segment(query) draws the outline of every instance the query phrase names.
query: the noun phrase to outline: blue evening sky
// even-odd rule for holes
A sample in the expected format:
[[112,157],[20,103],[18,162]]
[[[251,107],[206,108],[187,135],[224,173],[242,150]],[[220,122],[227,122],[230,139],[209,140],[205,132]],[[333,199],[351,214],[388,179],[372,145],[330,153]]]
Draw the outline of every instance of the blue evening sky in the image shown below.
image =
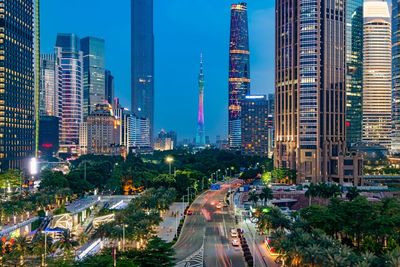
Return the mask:
[[[205,114],[206,134],[214,141],[217,134],[227,136],[228,51],[230,18],[230,4],[239,1],[221,0],[154,0],[155,40],[155,81],[156,129],[177,130],[179,139],[194,137],[196,130],[198,86],[199,54],[203,50],[205,65]],[[130,107],[130,0],[41,0],[41,52],[52,52],[57,32],[73,32],[81,37],[88,36],[103,37],[106,41],[106,66],[111,70],[115,77],[116,96],[120,98],[123,105]],[[251,62],[252,93],[272,94],[274,83],[274,0],[248,0]]]

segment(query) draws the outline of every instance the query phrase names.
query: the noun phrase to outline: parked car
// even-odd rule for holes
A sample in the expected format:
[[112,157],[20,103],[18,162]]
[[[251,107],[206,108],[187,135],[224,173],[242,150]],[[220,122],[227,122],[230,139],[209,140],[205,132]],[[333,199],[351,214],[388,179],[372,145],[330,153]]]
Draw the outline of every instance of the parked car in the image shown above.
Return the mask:
[[236,247],[240,245],[240,243],[239,239],[235,238],[233,239],[232,240],[232,246],[235,246]]
[[230,228],[230,234],[232,238],[237,238],[238,237],[238,233],[236,229],[232,228],[231,230]]

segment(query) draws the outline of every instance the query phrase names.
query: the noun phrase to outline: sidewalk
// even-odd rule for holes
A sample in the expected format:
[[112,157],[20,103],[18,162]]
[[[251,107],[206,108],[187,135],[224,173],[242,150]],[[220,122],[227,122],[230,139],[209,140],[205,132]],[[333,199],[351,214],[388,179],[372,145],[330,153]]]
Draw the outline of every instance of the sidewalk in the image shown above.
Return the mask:
[[183,216],[183,214],[184,210],[187,205],[187,203],[179,202],[175,202],[170,206],[169,210],[162,214],[162,218],[163,220],[160,224],[157,229],[158,234],[156,235],[162,239],[167,242],[171,242],[175,236],[176,235],[176,231],[180,221]]

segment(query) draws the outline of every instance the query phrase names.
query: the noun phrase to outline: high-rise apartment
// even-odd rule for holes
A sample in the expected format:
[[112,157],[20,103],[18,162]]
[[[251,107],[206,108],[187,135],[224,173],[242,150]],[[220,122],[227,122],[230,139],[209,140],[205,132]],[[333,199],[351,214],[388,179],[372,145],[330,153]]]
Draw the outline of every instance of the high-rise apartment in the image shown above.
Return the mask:
[[250,56],[249,47],[248,28],[247,7],[247,3],[239,3],[237,4],[232,4],[231,9],[230,34],[229,57],[229,123],[228,136],[230,149],[237,150],[241,150],[241,102],[250,92]]
[[62,104],[60,138],[60,151],[66,153],[76,153],[79,146],[79,127],[83,120],[83,55],[80,49],[80,39],[74,34],[63,34],[57,34],[57,37],[55,50],[56,58],[60,63],[61,73],[60,77],[62,85]]
[[264,95],[248,95],[243,99],[241,104],[242,112],[241,127],[242,139],[241,143],[242,147],[242,153],[248,155],[268,156],[268,98]]
[[346,0],[346,30],[345,28],[346,35],[346,137],[347,145],[350,146],[360,141],[362,136],[362,91],[363,63],[362,59],[363,41],[363,0]]
[[34,50],[34,1],[30,0],[12,1],[0,0],[0,92],[0,171],[11,168],[23,168],[25,159],[34,156],[35,144],[35,93]]
[[132,91],[131,96],[132,99],[131,110],[134,115],[139,118],[143,118],[149,122],[150,130],[148,143],[152,143],[154,128],[154,44],[153,21],[153,0],[131,0],[131,72],[131,87]]
[[389,7],[387,1],[375,0],[366,0],[364,3],[363,15],[364,19],[363,34],[363,130],[362,141],[376,143],[390,149],[391,144],[392,120],[391,115],[392,111],[391,52],[391,23]]
[[309,181],[314,182],[326,181],[359,183],[359,168],[352,168],[357,165],[359,158],[346,154],[345,123],[345,105],[346,101],[345,74],[345,0],[276,0],[276,28],[275,105],[275,166],[293,169],[297,171],[297,182]]
[[86,37],[80,40],[80,48],[83,54],[83,93],[84,97],[83,112],[84,117],[87,117],[91,112],[95,110],[98,104],[104,104],[106,99],[105,94],[105,47],[105,42],[103,39],[94,37]]
[[393,129],[392,136],[391,149],[392,153],[396,154],[400,154],[400,0],[392,0],[392,22],[391,20],[392,28],[392,87],[393,99],[392,120],[393,124],[392,131]]

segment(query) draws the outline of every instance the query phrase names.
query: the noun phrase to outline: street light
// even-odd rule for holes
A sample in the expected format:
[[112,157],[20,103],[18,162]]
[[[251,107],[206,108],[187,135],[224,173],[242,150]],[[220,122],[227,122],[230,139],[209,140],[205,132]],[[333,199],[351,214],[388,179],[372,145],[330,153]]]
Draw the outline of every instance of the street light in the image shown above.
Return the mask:
[[169,175],[173,174],[172,173],[172,164],[174,160],[175,159],[171,156],[167,156],[169,157],[166,157],[165,161],[169,164]]

